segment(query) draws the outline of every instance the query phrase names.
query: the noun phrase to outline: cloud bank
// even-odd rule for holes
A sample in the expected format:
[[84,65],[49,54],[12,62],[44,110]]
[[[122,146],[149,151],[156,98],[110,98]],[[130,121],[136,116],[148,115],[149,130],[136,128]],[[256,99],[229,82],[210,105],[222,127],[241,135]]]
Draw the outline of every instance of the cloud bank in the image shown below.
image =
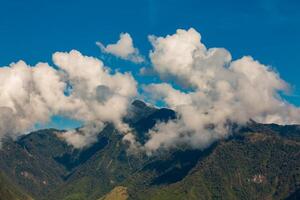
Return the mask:
[[121,33],[120,35],[120,39],[114,44],[109,44],[106,46],[105,46],[100,42],[96,42],[97,46],[99,46],[102,52],[114,55],[114,56],[127,60],[131,61],[135,63],[141,63],[145,60],[144,59],[139,53],[139,51],[138,49],[134,47],[132,38],[131,37],[129,33]]
[[[23,60],[0,68],[0,139],[7,137],[15,138],[33,129],[36,123],[47,123],[53,115],[62,115],[83,122],[83,127],[63,133],[61,137],[76,148],[82,148],[96,142],[98,133],[102,130],[107,122],[111,123],[124,135],[124,140],[129,142],[133,150],[142,150],[149,154],[162,149],[169,149],[184,145],[193,148],[205,148],[213,142],[230,135],[231,123],[244,124],[251,120],[263,123],[289,124],[300,123],[300,109],[282,99],[280,94],[289,90],[288,84],[270,67],[262,64],[248,55],[233,61],[230,52],[223,48],[207,48],[201,41],[201,36],[195,29],[185,30],[178,29],[175,34],[162,37],[148,36],[153,48],[149,55],[153,68],[141,68],[141,74],[160,77],[162,82],[143,86],[142,94],[152,101],[162,101],[177,113],[177,118],[166,123],[158,122],[155,127],[148,132],[149,139],[143,146],[136,140],[128,125],[121,120],[125,117],[132,99],[137,96],[138,83],[130,73],[124,73],[116,72],[105,66],[102,61],[96,58],[82,55],[79,51],[73,50],[69,52],[57,52],[53,54],[53,61],[55,68],[46,63],[39,63],[34,66],[27,65]],[[120,35],[120,39],[116,44],[104,45],[97,43],[104,52],[139,63],[143,60],[134,46],[129,34],[125,33]]]
[[0,114],[0,138],[7,136],[14,138],[33,128],[36,123],[46,123],[54,115],[63,115],[84,122],[84,126],[78,130],[70,131],[62,135],[67,141],[75,147],[80,148],[90,144],[97,140],[97,135],[104,126],[105,122],[113,123],[119,131],[124,132],[128,131],[128,126],[122,122],[122,118],[126,115],[128,105],[136,94],[136,82],[130,73],[111,73],[110,69],[106,68],[100,60],[92,57],[84,56],[78,51],[73,50],[68,53],[62,52],[53,53],[53,61],[57,67],[57,70],[45,63],[40,63],[33,67],[29,66],[23,61],[14,63],[7,67],[0,68]]
[[[149,36],[154,49],[150,53],[150,58],[153,64],[153,68],[160,76],[164,83],[155,84],[151,84],[144,87],[145,92],[151,97],[157,100],[163,100],[168,106],[176,111],[178,115],[178,119],[165,123],[158,123],[155,128],[149,131],[150,140],[146,142],[144,147],[148,153],[161,149],[166,149],[175,147],[179,145],[188,145],[194,148],[205,148],[214,141],[228,136],[231,123],[243,124],[247,122],[251,119],[263,123],[291,124],[300,122],[300,110],[282,99],[278,93],[288,91],[288,84],[283,80],[271,68],[260,63],[249,56],[246,56],[233,61],[229,52],[223,48],[213,48],[207,49],[201,41],[201,36],[195,29],[183,30],[179,29],[175,34],[164,37]],[[166,83],[170,80],[176,81],[176,90],[173,86],[174,84]]]
[[15,138],[24,132],[33,127],[36,122],[45,122],[49,120],[49,116],[53,113],[58,113],[58,109],[62,106],[61,103],[66,99],[61,99],[65,85],[60,80],[58,73],[46,63],[40,63],[33,67],[29,66],[24,61],[19,61],[18,63],[13,63],[9,66],[0,68],[0,139],[5,136],[9,136]]

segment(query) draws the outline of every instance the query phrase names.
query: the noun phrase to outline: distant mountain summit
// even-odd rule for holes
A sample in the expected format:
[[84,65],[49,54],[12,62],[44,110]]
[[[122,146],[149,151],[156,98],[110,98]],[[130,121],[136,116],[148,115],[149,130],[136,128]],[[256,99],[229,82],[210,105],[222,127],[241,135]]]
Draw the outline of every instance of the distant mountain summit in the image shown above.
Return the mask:
[[[89,147],[82,149],[75,149],[58,136],[63,132],[53,129],[41,130],[33,132],[14,141],[6,139],[0,151],[0,200],[32,199],[39,200],[78,200],[139,199],[187,200],[214,199],[299,199],[300,181],[300,129],[298,125],[283,126],[272,124],[261,124],[251,121],[246,126],[235,128],[229,138],[213,143],[209,148],[202,150],[184,147],[158,153],[150,157],[143,154],[131,155],[126,153],[128,146],[122,140],[122,135],[116,130],[112,124],[108,124],[98,135],[98,141]],[[156,108],[136,99],[124,120],[133,128],[137,138],[142,143],[148,139],[147,131],[153,127],[159,121],[166,121],[176,118],[176,113],[172,110],[164,108]]]

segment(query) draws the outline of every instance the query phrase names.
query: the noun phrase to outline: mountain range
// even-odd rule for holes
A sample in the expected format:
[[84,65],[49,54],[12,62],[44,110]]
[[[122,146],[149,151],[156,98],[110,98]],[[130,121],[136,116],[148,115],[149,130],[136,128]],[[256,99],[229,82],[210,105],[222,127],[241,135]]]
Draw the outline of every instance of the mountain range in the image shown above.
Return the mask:
[[[115,199],[162,200],[239,199],[300,199],[300,126],[293,125],[262,124],[250,121],[242,126],[233,124],[230,136],[222,140],[217,141],[205,149],[192,149],[187,146],[183,146],[167,151],[160,151],[150,156],[143,153],[128,154],[128,144],[123,142],[122,136],[112,124],[107,123],[105,127],[98,135],[98,141],[87,148],[76,149],[66,143],[62,138],[63,130],[49,129],[39,130],[23,136],[15,140],[6,138],[3,142],[0,152],[0,200],[110,200]],[[136,137],[143,144],[148,138],[147,132],[158,122],[165,121],[176,118],[176,113],[172,109],[152,107],[139,100],[135,100],[132,104],[131,112],[124,119],[134,131]]]

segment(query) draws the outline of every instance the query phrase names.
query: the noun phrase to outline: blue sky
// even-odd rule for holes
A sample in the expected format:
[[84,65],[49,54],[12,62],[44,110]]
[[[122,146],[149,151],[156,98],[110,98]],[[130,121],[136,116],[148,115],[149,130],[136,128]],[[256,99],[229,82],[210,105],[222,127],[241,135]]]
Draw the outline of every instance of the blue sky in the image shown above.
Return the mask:
[[[86,0],[0,0],[0,67],[21,59],[32,65],[41,61],[51,63],[51,56],[54,51],[68,51],[75,48],[84,54],[102,58],[101,52],[94,42],[100,41],[106,44],[117,42],[120,32],[128,32],[132,36],[135,45],[143,55],[147,55],[151,47],[146,36],[150,34],[162,36],[173,33],[179,28],[188,28],[193,27],[201,33],[203,42],[209,47],[224,47],[230,51],[234,59],[246,55],[250,55],[264,64],[270,65],[278,71],[283,79],[290,83],[294,89],[294,95],[285,97],[292,103],[300,106],[300,81],[299,77],[300,71],[300,0],[254,0],[248,1],[228,0],[224,1],[178,0],[174,1],[168,0],[134,0],[120,1],[112,0],[108,1]],[[105,60],[106,65],[126,71],[131,71],[136,74],[140,66],[108,56]],[[64,124],[65,120],[55,117],[53,124]],[[139,82],[148,81],[146,77],[137,77]],[[69,122],[65,124],[73,124]]]

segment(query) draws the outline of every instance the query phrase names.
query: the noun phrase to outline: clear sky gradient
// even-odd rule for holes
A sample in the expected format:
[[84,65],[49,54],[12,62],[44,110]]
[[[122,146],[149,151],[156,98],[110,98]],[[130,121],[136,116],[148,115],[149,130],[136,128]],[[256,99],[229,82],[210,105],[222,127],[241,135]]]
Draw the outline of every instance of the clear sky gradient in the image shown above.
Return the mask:
[[[143,55],[147,56],[151,47],[146,36],[150,34],[161,36],[172,34],[179,28],[188,28],[193,27],[201,33],[203,42],[208,47],[224,47],[230,51],[234,60],[244,55],[250,55],[264,64],[270,65],[278,71],[283,79],[287,81],[294,88],[293,95],[284,97],[294,104],[300,106],[300,11],[300,0],[248,0],[243,1],[237,0],[213,0],[209,1],[193,0],[112,0],[108,1],[92,0],[0,0],[0,66],[4,66],[21,59],[32,65],[42,61],[51,63],[51,56],[54,51],[68,51],[72,49],[76,49],[87,55],[103,58],[99,49],[94,43],[99,40],[105,44],[117,42],[120,32],[127,32],[131,34],[135,45]],[[132,71],[135,75],[141,66],[110,57],[104,59],[106,65],[126,71]],[[65,120],[55,116],[53,126],[63,126]],[[147,78],[135,76],[139,82],[148,81]],[[73,124],[69,120],[66,124]]]

